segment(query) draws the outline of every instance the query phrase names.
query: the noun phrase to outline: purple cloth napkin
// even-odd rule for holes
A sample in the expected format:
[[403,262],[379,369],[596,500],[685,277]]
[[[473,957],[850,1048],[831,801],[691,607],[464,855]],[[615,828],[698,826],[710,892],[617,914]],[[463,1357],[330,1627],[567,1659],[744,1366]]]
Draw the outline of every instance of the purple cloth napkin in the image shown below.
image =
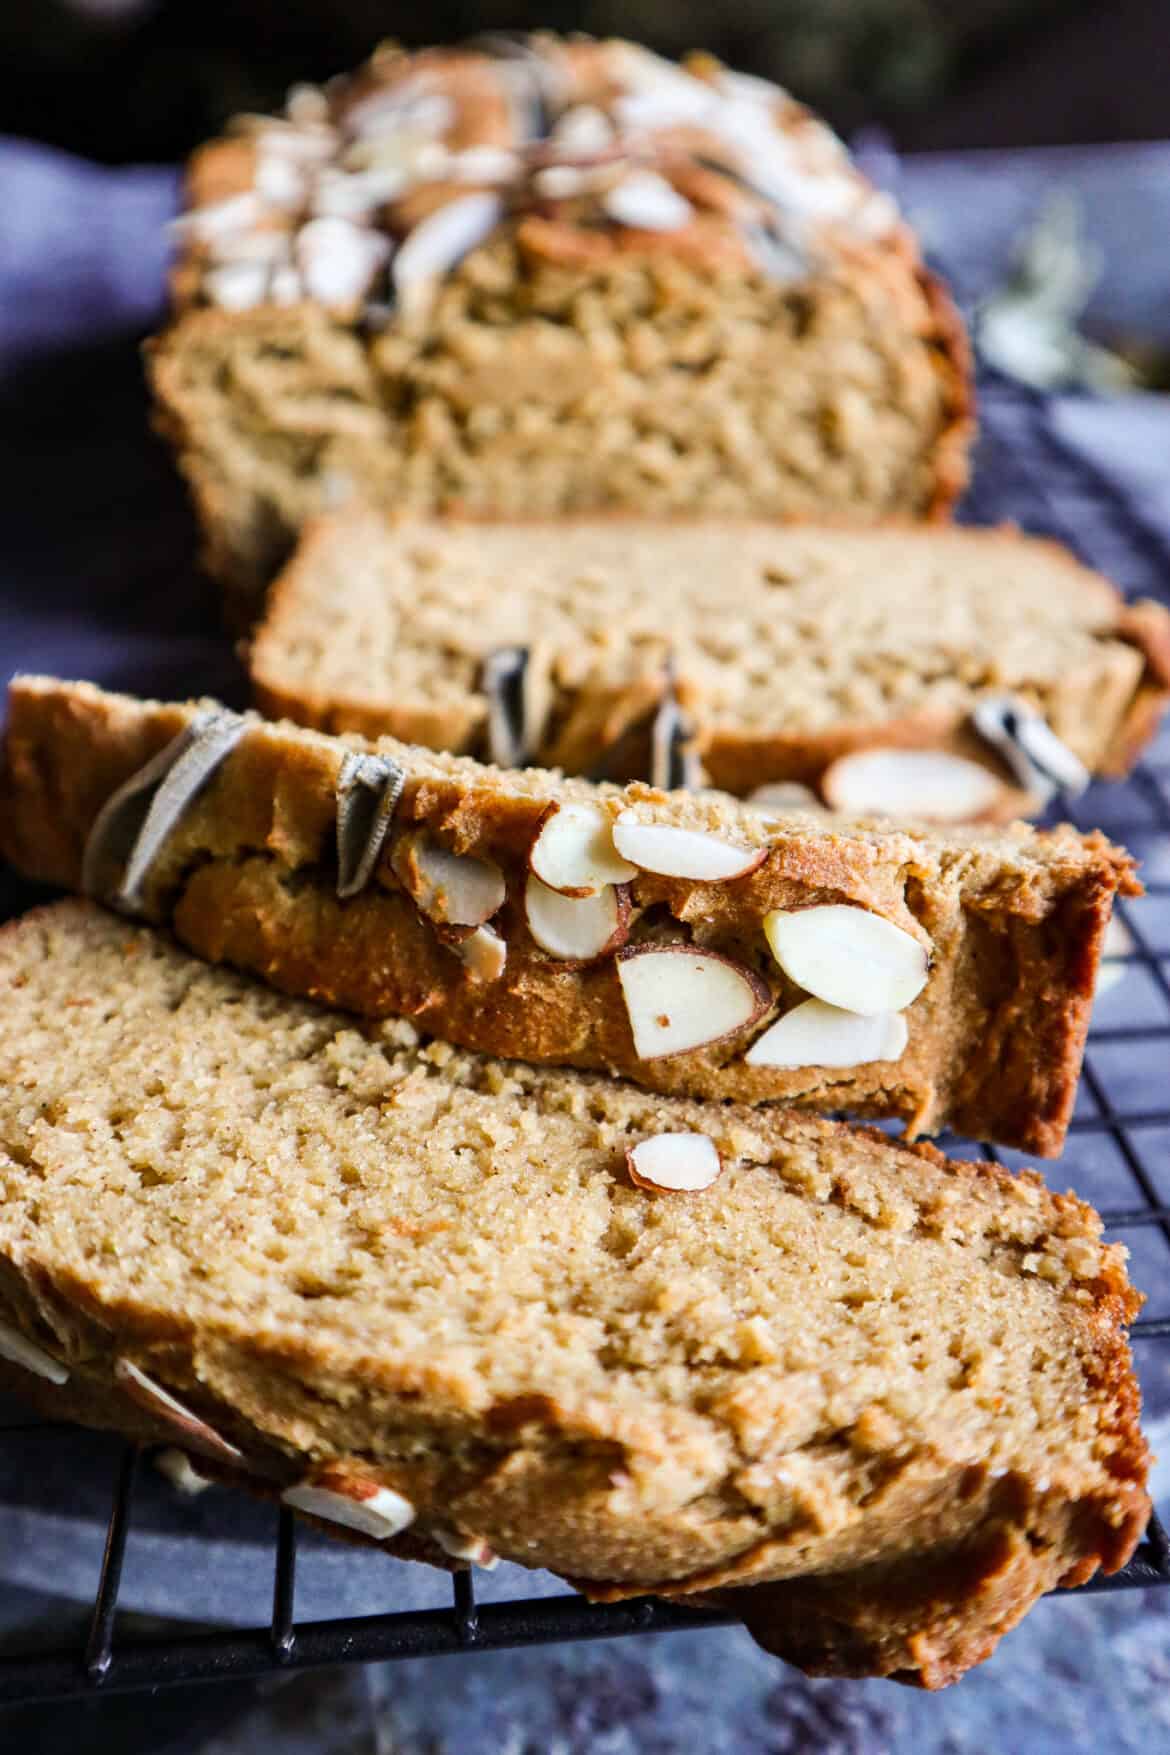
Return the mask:
[[169,167],[136,167],[119,171],[93,166],[63,153],[0,137],[0,371],[47,352],[119,334],[140,332],[157,322],[163,308],[165,271],[170,248],[166,229],[179,204],[179,171]]

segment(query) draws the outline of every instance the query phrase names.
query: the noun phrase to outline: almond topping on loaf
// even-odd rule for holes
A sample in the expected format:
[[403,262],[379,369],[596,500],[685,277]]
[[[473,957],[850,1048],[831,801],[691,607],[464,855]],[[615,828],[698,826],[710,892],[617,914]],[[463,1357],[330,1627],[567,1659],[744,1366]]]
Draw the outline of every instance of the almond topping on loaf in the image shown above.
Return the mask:
[[175,1428],[185,1440],[226,1462],[237,1463],[243,1460],[242,1452],[175,1396],[128,1358],[117,1357],[113,1366],[114,1378],[132,1400],[154,1417]]
[[796,985],[827,1003],[861,1015],[900,1011],[914,1001],[926,983],[930,965],[927,950],[910,934],[877,914],[848,905],[826,904],[792,911],[774,910],[764,918],[764,932],[778,964]]
[[763,1014],[772,999],[768,987],[756,973],[713,951],[678,944],[663,946],[636,946],[617,952],[617,968],[637,1055],[644,1060],[668,1057],[724,1040],[752,1026]]
[[723,1166],[718,1149],[707,1135],[699,1133],[664,1133],[650,1137],[627,1149],[627,1162],[632,1182],[643,1188],[676,1192],[697,1192],[712,1186]]

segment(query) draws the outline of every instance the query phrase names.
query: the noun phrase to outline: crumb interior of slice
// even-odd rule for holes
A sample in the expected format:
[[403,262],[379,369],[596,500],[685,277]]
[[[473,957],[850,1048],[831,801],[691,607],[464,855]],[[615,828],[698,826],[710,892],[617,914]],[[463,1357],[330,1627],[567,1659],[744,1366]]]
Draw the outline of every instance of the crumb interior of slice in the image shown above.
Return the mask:
[[[279,596],[275,620],[259,646],[262,674],[286,688],[300,684],[307,699],[410,705],[445,703],[470,736],[486,713],[480,695],[483,655],[499,645],[526,644],[550,675],[556,705],[582,693],[614,697],[660,671],[668,648],[711,725],[770,734],[890,721],[916,712],[965,713],[981,691],[1020,691],[1051,713],[1081,678],[1088,689],[1109,662],[1122,689],[1135,687],[1142,663],[1137,651],[1108,637],[1118,610],[1108,587],[1047,547],[997,535],[780,531],[762,525],[682,527],[619,521],[571,525],[551,536],[540,527],[500,528],[336,526],[331,540],[318,539]],[[1059,731],[1076,747],[1086,735],[1061,706]]]
[[[94,1309],[131,1310],[166,1333],[176,1312],[206,1335],[264,1353],[278,1375],[298,1347],[327,1350],[333,1375],[314,1393],[356,1397],[371,1360],[426,1367],[432,1395],[465,1412],[533,1394],[554,1399],[570,1424],[602,1403],[638,1431],[648,1419],[686,1459],[679,1496],[751,1497],[752,1463],[805,1453],[825,1479],[861,1494],[875,1450],[1022,1469],[1070,1487],[1103,1473],[1109,1422],[1092,1390],[1093,1280],[1121,1257],[1098,1244],[1094,1218],[1075,1203],[1057,1210],[1037,1186],[951,1169],[874,1137],[791,1116],[653,1098],[611,1081],[533,1071],[420,1042],[402,1021],[361,1030],[349,1019],[287,1001],[81,904],[64,904],[9,933],[0,954],[7,1022],[0,1058],[0,1244],[7,1256],[89,1284]],[[705,1131],[724,1155],[724,1174],[701,1195],[654,1195],[630,1184],[625,1148],[658,1131]],[[665,1464],[630,1437],[627,1465],[637,1479],[658,1480]]]

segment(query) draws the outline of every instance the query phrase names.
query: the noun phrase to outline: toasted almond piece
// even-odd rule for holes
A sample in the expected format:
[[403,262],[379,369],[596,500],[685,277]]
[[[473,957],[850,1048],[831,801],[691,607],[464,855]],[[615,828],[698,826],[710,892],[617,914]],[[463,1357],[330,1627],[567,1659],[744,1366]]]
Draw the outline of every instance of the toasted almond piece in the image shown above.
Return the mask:
[[413,1522],[416,1514],[412,1504],[393,1489],[349,1475],[331,1474],[287,1488],[281,1494],[282,1502],[303,1512],[357,1531],[378,1540],[385,1540],[400,1532]]
[[581,897],[595,895],[607,885],[626,883],[637,875],[637,868],[619,856],[614,847],[611,818],[599,806],[584,801],[553,806],[544,819],[529,855],[530,869],[544,884],[566,896]]
[[1052,730],[1045,719],[1023,700],[1013,695],[986,697],[977,703],[971,717],[973,728],[1005,758],[1023,787],[1046,803],[1056,791],[1080,794],[1092,780],[1089,770]]
[[177,1447],[169,1446],[158,1451],[152,1459],[156,1468],[183,1496],[195,1497],[212,1485],[212,1480],[198,1471],[187,1454]]
[[1128,927],[1118,914],[1113,914],[1108,921],[1102,940],[1102,957],[1098,967],[1094,988],[1094,996],[1099,996],[1111,990],[1121,982],[1132,966],[1128,960],[1135,949],[1135,941]]
[[901,1010],[915,999],[925,984],[929,969],[928,953],[915,938],[883,917],[856,905],[829,904],[791,911],[775,910],[764,916],[764,930],[777,963],[796,984],[814,996],[840,1008],[864,1015]]
[[389,240],[379,233],[337,216],[322,216],[309,220],[297,233],[294,248],[296,263],[309,296],[325,305],[349,305],[363,295],[390,252]]
[[825,801],[831,808],[854,815],[870,814],[913,817],[942,822],[975,821],[995,808],[1004,796],[1004,787],[998,778],[981,764],[943,750],[879,749],[858,750],[838,759],[822,774],[821,789]]
[[631,1180],[640,1187],[656,1190],[696,1192],[711,1186],[720,1174],[722,1167],[719,1151],[709,1136],[701,1133],[662,1133],[643,1140],[626,1152]]
[[908,1042],[908,1026],[902,1013],[892,1012],[861,1015],[811,997],[782,1016],[752,1044],[745,1057],[746,1064],[780,1068],[829,1067],[853,1067],[880,1061],[898,1061]]
[[391,858],[392,869],[421,912],[438,925],[459,928],[475,928],[484,924],[503,904],[507,890],[501,870],[493,863],[470,855],[458,855],[439,845],[425,830],[404,832],[395,843]]
[[628,937],[630,910],[628,894],[624,887],[609,884],[595,894],[583,897],[569,896],[552,889],[534,874],[530,874],[525,889],[525,912],[532,937],[541,948],[559,958],[577,961],[590,961],[616,950]]
[[403,309],[420,307],[438,280],[457,266],[462,259],[486,240],[499,223],[504,213],[503,201],[497,194],[480,192],[460,197],[436,209],[412,229],[399,247],[391,265],[391,276],[399,302]]
[[6,1322],[0,1322],[0,1358],[18,1366],[60,1387],[68,1381],[70,1375],[68,1369],[37,1344],[28,1339],[14,1326]]
[[493,1570],[499,1565],[499,1557],[482,1537],[463,1533],[450,1526],[435,1524],[430,1527],[429,1534],[436,1544],[451,1557],[468,1561],[484,1570]]
[[714,834],[667,825],[641,822],[633,811],[624,811],[617,818],[613,832],[613,841],[618,854],[642,870],[660,875],[698,881],[726,881],[743,876],[757,869],[767,857],[767,847],[749,848],[735,845]]
[[618,953],[617,969],[633,1035],[635,1050],[640,1059],[662,1058],[720,1041],[756,1023],[772,1000],[767,984],[756,974],[716,952],[683,945],[630,947]]
[[693,216],[694,210],[684,196],[680,195],[666,179],[651,171],[635,171],[606,193],[602,204],[608,216],[627,228],[657,231],[675,231],[686,225]]
[[499,979],[506,965],[507,953],[507,943],[496,930],[489,926],[482,926],[475,929],[458,944],[458,952],[473,978],[480,981],[493,981]]
[[200,1417],[127,1358],[119,1357],[114,1362],[114,1378],[138,1405],[182,1433],[186,1441],[228,1462],[237,1463],[243,1461],[243,1453],[218,1433]]
[[775,782],[760,786],[748,795],[745,802],[760,811],[771,811],[783,814],[792,812],[817,811],[823,808],[821,802],[812,789],[798,782]]

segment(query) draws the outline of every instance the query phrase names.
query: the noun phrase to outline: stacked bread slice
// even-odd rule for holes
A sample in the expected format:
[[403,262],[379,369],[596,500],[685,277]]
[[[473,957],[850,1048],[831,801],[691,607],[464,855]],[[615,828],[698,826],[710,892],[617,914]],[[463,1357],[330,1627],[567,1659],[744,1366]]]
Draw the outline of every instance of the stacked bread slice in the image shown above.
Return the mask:
[[1113,586],[1057,545],[1004,530],[910,528],[856,531],[635,518],[479,526],[428,521],[386,522],[357,511],[318,521],[274,585],[248,661],[261,710],[324,730],[391,736],[513,764],[527,762],[618,779],[651,776],[655,721],[672,697],[688,725],[690,748],[711,784],[740,795],[785,782],[817,789],[809,798],[847,813],[953,820],[1011,820],[1097,775],[1125,774],[1155,730],[1170,693],[1170,611],[1155,602],[1126,604]]
[[[54,1412],[182,1446],[198,1470],[280,1498],[339,1532],[439,1565],[505,1558],[561,1572],[598,1597],[655,1593],[732,1601],[765,1644],[815,1672],[889,1674],[937,1687],[985,1655],[1042,1591],[1122,1564],[1145,1525],[1147,1456],[1123,1325],[1138,1303],[1094,1213],[1040,1183],[804,1115],[656,1096],[596,1075],[544,1070],[461,1052],[396,1018],[376,1025],[273,993],[89,902],[60,902],[0,930],[0,1352],[7,1381]],[[712,1164],[706,1184],[677,1177],[683,1145]]]

